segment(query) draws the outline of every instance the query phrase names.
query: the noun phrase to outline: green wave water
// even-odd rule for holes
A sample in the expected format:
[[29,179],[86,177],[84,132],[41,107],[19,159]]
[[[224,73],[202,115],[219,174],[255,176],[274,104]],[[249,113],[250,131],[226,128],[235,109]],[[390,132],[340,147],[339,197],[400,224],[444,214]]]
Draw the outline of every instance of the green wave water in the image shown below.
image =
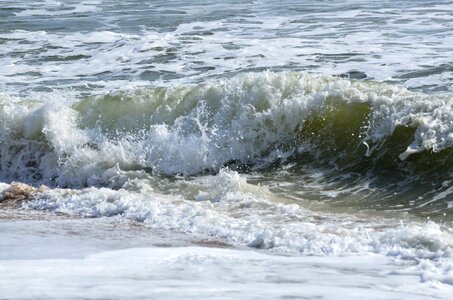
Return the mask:
[[[14,98],[3,99],[1,107],[1,176],[3,181],[19,180],[30,183],[64,187],[111,186],[110,174],[114,168],[124,171],[122,182],[139,174],[191,177],[206,174],[216,173],[225,167],[256,176],[258,180],[296,199],[332,200],[338,203],[346,202],[364,208],[407,210],[431,214],[443,213],[451,208],[453,193],[453,130],[452,96],[433,96],[412,92],[397,86],[294,72],[275,73],[265,72],[243,74],[230,79],[212,81],[201,84],[131,90],[77,100],[63,100],[59,94],[48,99],[32,101]],[[278,188],[282,177],[285,188]],[[316,187],[309,187],[311,182],[317,182]],[[335,198],[328,195],[334,190]]]

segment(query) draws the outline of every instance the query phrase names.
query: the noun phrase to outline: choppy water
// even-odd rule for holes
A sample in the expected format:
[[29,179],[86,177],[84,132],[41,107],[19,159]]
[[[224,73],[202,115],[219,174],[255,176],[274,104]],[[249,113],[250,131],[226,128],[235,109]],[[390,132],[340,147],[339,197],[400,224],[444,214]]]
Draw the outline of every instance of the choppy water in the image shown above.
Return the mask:
[[[265,249],[264,254],[291,255],[296,266],[307,262],[298,256],[371,257],[377,255],[387,261],[389,274],[421,274],[420,299],[434,286],[448,294],[452,280],[453,241],[452,222],[453,196],[453,2],[449,1],[323,1],[200,1],[150,1],[0,1],[0,190],[3,196],[19,181],[33,186],[46,185],[49,189],[39,189],[23,207],[85,217],[106,217],[141,223],[147,228],[188,234],[194,238],[206,238],[238,247]],[[208,257],[219,255],[221,265],[229,254],[209,252]],[[408,296],[403,284],[389,289]],[[283,279],[287,259],[275,273]],[[240,268],[251,268],[253,260],[243,260]],[[325,263],[336,271],[337,260]],[[203,250],[187,250],[198,258]],[[394,271],[401,264],[413,269]],[[155,255],[154,250],[137,253]],[[279,263],[270,259],[262,265]],[[345,263],[353,267],[354,258]]]
[[238,73],[268,69],[307,71],[398,83],[410,88],[427,92],[451,92],[453,88],[451,84],[453,68],[451,58],[452,46],[452,30],[451,1],[348,1],[343,3],[310,1],[210,1],[192,3],[192,1],[166,1],[21,1],[1,1],[0,40],[2,47],[0,79],[8,90],[27,95],[31,91],[47,91],[57,88],[72,88],[77,91],[89,93],[152,83],[173,85],[177,82],[201,82],[209,78],[226,78]]

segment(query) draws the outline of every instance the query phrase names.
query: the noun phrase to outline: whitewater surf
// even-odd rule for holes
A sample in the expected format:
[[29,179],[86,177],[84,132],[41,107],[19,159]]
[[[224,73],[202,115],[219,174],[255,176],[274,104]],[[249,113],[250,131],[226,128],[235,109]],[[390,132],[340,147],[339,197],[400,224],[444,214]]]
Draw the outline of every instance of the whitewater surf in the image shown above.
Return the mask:
[[[156,2],[44,1],[39,6],[26,2],[0,3],[0,50],[0,158],[0,294],[7,299],[67,298],[172,299],[176,297],[228,299],[311,298],[335,299],[342,292],[350,299],[449,299],[453,290],[453,100],[451,84],[451,4],[448,0],[430,4],[359,1],[347,4],[283,1],[281,6],[269,1],[235,1],[234,6],[215,1],[192,5],[185,1]],[[380,37],[372,40],[364,31]]]

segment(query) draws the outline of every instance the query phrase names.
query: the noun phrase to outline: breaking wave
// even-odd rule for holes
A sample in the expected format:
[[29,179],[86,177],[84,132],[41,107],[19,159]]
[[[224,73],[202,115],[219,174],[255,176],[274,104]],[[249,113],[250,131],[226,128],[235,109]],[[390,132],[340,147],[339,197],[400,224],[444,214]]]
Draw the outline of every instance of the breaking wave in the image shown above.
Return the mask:
[[272,173],[285,167],[296,175],[308,165],[323,171],[326,182],[339,181],[345,186],[351,184],[351,174],[359,174],[360,179],[353,184],[373,183],[375,187],[387,187],[383,192],[398,193],[400,199],[419,199],[417,206],[440,201],[445,208],[452,195],[453,169],[453,96],[433,96],[413,92],[399,86],[294,72],[273,73],[265,72],[243,74],[229,79],[212,81],[196,85],[134,89],[81,99],[67,99],[60,94],[49,94],[47,99],[26,100],[3,95],[0,99],[0,178],[5,182],[16,180],[28,183],[64,187],[106,186],[123,185],[126,179],[142,174],[191,176],[217,172],[226,166],[240,172]]

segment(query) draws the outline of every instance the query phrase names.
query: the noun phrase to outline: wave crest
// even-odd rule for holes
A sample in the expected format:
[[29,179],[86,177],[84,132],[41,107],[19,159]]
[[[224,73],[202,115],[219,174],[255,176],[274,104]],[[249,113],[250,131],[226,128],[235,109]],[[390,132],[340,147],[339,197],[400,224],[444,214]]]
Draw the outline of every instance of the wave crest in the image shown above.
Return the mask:
[[119,92],[72,102],[59,99],[51,101],[30,101],[3,98],[1,102],[1,174],[3,178],[18,179],[68,186],[103,184],[102,176],[108,170],[117,167],[123,170],[141,170],[169,174],[193,175],[208,172],[216,172],[225,165],[259,169],[309,152],[312,157],[339,162],[349,165],[368,157],[375,158],[386,156],[385,164],[397,164],[416,153],[447,153],[441,156],[432,154],[428,160],[435,160],[440,157],[443,162],[451,165],[451,148],[453,144],[453,130],[452,97],[431,96],[409,91],[405,88],[378,83],[354,81],[340,78],[292,72],[278,73],[265,72],[245,74],[228,79],[195,85],[164,88],[151,88]]

